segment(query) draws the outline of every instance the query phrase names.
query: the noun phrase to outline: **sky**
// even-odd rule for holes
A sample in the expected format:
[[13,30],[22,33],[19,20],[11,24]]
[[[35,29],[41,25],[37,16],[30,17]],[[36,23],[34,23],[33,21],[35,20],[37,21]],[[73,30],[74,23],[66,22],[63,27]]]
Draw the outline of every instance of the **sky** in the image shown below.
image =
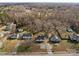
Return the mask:
[[0,3],[5,2],[3,3],[10,2],[60,2],[65,3],[63,2],[72,3],[79,3],[79,0],[0,0]]

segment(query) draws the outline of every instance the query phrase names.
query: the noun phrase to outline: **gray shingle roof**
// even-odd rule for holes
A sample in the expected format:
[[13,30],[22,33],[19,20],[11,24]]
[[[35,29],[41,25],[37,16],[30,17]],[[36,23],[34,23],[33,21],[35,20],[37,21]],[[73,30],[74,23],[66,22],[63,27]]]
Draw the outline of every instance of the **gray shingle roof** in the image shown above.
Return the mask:
[[22,38],[25,39],[31,39],[32,38],[32,34],[23,34]]
[[73,34],[69,36],[70,39],[75,41],[79,41],[79,35]]
[[17,39],[17,34],[13,34],[8,37],[8,38],[13,39]]
[[55,35],[56,36],[51,36],[50,41],[55,42],[60,42],[60,38],[59,37]]
[[36,39],[36,41],[40,42],[44,41],[45,37],[46,36],[38,36]]

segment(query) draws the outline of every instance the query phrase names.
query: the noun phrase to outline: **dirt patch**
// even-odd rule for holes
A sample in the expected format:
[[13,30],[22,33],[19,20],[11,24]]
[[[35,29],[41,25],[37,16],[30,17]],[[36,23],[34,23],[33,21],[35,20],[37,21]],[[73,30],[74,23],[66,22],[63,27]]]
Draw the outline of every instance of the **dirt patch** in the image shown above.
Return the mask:
[[[29,42],[25,41],[27,42],[22,42],[20,46],[27,46],[25,47],[29,46],[30,48],[30,49],[27,53],[26,51],[24,52],[19,52],[21,51],[17,52],[18,56],[20,54],[34,54],[32,53],[37,54],[38,52],[38,54],[42,53],[43,54],[47,52],[47,50],[45,49],[41,49],[39,44],[35,44],[31,42]],[[25,49],[24,48],[24,50],[25,50]]]
[[56,52],[63,51],[67,51],[67,47],[68,49],[69,47],[66,40],[64,40],[57,45],[53,45],[53,51]]
[[7,52],[11,52],[13,50],[17,43],[17,40],[6,40],[5,44],[4,45],[4,51]]

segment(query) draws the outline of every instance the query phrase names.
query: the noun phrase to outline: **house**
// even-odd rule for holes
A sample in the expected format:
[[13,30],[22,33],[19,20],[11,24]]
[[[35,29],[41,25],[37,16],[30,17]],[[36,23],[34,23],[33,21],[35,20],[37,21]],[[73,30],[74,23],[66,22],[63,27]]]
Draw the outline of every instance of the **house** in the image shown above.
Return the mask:
[[70,40],[79,42],[79,35],[77,34],[72,34],[68,36],[70,37],[69,38]]
[[22,39],[23,33],[19,33],[18,35],[17,33],[17,39]]
[[60,42],[61,40],[58,36],[54,35],[55,36],[51,36],[49,40],[50,41],[56,43]]
[[12,34],[8,36],[8,39],[32,39],[32,34],[26,34],[20,33],[18,34]]
[[28,33],[24,33],[22,37],[22,39],[32,39],[32,34]]
[[15,39],[19,38],[17,34],[12,34],[8,36],[8,39]]
[[44,35],[42,36],[43,35],[39,36],[34,40],[37,42],[43,42],[45,40],[45,36]]

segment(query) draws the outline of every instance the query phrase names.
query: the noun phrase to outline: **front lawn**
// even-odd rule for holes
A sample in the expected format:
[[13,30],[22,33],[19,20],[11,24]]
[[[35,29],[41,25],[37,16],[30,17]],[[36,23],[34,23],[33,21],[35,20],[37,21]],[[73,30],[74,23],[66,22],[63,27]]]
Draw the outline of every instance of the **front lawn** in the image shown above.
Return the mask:
[[31,46],[18,46],[17,48],[17,52],[31,52],[32,48],[31,50]]

